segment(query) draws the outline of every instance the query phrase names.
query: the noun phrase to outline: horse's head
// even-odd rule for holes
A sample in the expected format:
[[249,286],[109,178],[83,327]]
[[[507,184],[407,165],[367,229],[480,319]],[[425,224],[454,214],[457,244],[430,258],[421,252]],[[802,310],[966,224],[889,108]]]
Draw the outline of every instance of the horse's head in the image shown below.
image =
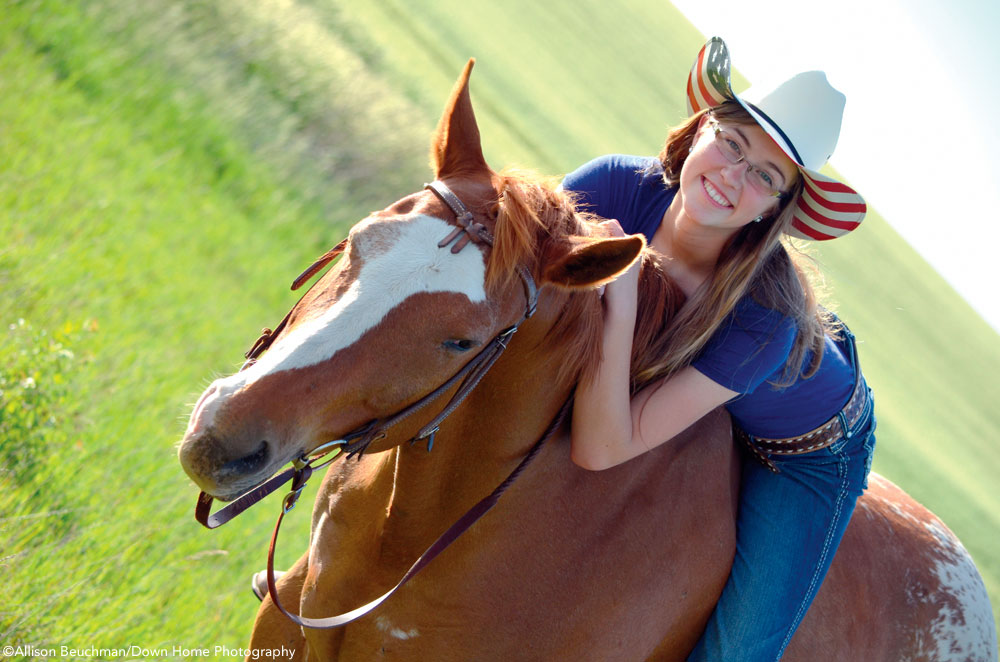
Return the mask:
[[[438,245],[460,226],[455,214],[435,193],[425,190],[408,196],[358,222],[350,232],[341,258],[292,309],[267,351],[247,369],[212,383],[196,404],[179,451],[181,465],[201,488],[218,498],[232,498],[297,457],[372,420],[384,420],[428,394],[467,364],[498,332],[524,317],[526,292],[517,273],[525,270],[540,287],[593,288],[617,276],[632,263],[644,245],[640,239],[587,237],[589,225],[578,217],[564,196],[550,187],[513,187],[511,177],[494,173],[485,162],[468,89],[471,60],[457,83],[432,142],[431,158],[437,180],[445,182],[491,236],[488,242],[464,234],[449,246]],[[407,420],[372,449],[383,449],[411,438],[420,422]]]

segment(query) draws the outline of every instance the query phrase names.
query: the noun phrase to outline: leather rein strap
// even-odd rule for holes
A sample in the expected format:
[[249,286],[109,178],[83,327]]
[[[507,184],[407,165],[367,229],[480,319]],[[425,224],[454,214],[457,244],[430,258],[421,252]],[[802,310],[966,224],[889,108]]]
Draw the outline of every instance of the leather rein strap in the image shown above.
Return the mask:
[[[201,491],[194,516],[205,528],[214,529],[229,521],[291,480],[291,489],[286,495],[272,535],[268,553],[267,577],[268,591],[275,606],[291,620],[301,626],[313,628],[330,628],[342,626],[371,612],[408,581],[492,508],[506,490],[532,461],[545,443],[563,423],[570,408],[570,399],[564,404],[543,435],[506,479],[490,494],[474,506],[437,539],[415,562],[395,587],[370,603],[346,613],[322,619],[300,617],[289,612],[280,604],[274,574],[274,553],[277,537],[284,515],[292,509],[313,472],[325,466],[345,452],[348,457],[363,454],[370,444],[386,436],[388,429],[422,408],[461,382],[457,390],[444,408],[417,432],[410,444],[427,438],[428,452],[432,448],[434,436],[443,420],[449,416],[478,384],[507,347],[507,343],[523,322],[532,316],[537,307],[538,289],[530,273],[523,266],[518,269],[524,286],[526,303],[521,319],[498,333],[484,349],[439,387],[391,417],[372,421],[349,433],[342,439],[330,441],[293,461],[293,466],[261,483],[215,513],[211,512],[212,496]],[[484,225],[475,221],[472,213],[444,183],[436,181],[424,186],[436,194],[455,214],[458,226],[437,245],[441,248],[451,245],[452,254],[460,251],[470,242],[493,245],[493,237]],[[291,310],[273,331],[266,328],[245,356],[247,360],[241,370],[248,368],[267,350],[287,323]],[[295,291],[345,250],[346,238],[317,260],[292,283]],[[331,452],[331,457],[313,465]]]
[[506,479],[486,497],[472,507],[437,539],[414,563],[395,586],[367,604],[342,614],[323,618],[304,617],[289,612],[280,602],[274,571],[274,554],[279,528],[286,509],[280,514],[273,532],[268,552],[267,573],[268,593],[275,606],[289,619],[300,626],[316,629],[328,629],[343,626],[370,613],[396,592],[490,510],[496,505],[502,495],[536,457],[543,446],[555,433],[565,420],[570,408],[571,400],[567,399],[542,436]]

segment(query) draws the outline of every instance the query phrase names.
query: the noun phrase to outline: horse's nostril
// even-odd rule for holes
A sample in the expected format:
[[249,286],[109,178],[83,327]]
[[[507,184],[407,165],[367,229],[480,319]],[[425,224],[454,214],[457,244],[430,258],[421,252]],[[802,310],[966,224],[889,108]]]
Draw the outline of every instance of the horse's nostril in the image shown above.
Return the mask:
[[220,468],[219,473],[223,475],[228,474],[251,474],[263,467],[267,460],[268,454],[268,445],[267,441],[261,441],[259,448],[252,453],[241,458],[228,462]]

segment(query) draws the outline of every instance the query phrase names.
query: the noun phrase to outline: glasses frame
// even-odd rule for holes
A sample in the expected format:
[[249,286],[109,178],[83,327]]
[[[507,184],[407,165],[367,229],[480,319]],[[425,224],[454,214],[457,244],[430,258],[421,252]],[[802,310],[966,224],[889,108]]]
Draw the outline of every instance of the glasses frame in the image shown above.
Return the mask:
[[734,164],[745,163],[747,167],[744,171],[744,178],[750,186],[764,195],[782,200],[788,197],[788,193],[783,191],[775,186],[772,191],[762,191],[754,185],[750,177],[750,173],[756,170],[766,173],[768,171],[751,162],[746,158],[746,154],[742,153],[736,160],[732,159],[733,153],[730,147],[723,144],[719,135],[725,131],[728,135],[733,135],[725,130],[719,120],[710,114],[708,118],[714,133],[713,137],[715,146],[729,162]]

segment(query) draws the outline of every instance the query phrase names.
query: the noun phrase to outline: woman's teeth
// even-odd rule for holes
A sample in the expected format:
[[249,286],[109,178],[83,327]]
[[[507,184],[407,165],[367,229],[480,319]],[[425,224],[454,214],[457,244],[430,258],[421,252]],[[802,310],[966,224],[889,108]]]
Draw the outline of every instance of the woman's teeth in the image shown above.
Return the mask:
[[703,178],[703,185],[706,192],[713,201],[724,207],[732,207],[728,200],[718,192],[707,179]]

